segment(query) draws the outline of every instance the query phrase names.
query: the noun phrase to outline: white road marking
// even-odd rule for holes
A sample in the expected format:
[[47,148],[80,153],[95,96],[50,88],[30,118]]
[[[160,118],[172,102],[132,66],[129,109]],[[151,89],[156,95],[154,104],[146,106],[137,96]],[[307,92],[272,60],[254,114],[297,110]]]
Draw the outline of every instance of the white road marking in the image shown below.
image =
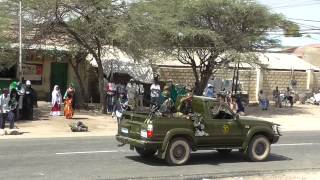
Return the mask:
[[292,144],[274,144],[271,146],[307,146],[316,145],[320,145],[320,143],[294,143]]
[[[89,154],[106,153],[111,153],[124,152],[126,151],[116,150],[106,150],[102,151],[88,151],[72,152],[68,152],[54,153],[57,155],[65,155],[82,154]],[[320,143],[294,143],[290,144],[273,144],[271,145],[277,147],[286,146],[305,146],[320,145]]]
[[104,151],[89,151],[75,152],[69,152],[57,153],[54,154],[58,155],[65,155],[80,154],[89,154],[104,153],[114,153],[119,152],[121,151],[113,150],[106,150]]

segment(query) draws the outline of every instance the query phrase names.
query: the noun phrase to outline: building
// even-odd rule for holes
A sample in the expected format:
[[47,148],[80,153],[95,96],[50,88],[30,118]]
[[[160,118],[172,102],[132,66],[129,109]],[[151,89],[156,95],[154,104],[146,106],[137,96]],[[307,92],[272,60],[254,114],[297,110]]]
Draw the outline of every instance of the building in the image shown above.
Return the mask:
[[[244,64],[240,69],[239,78],[244,90],[249,94],[249,101],[257,101],[259,90],[264,90],[271,100],[272,97],[272,91],[278,86],[281,91],[292,85],[293,79],[295,83],[294,87],[295,91],[299,93],[308,90],[318,90],[320,87],[320,68],[311,64],[292,54],[284,53],[267,53],[259,55],[259,60],[268,67],[264,69],[249,66]],[[176,83],[181,84],[185,84],[192,87],[194,86],[195,79],[191,68],[175,60],[168,62],[164,62],[158,63],[158,70],[160,73],[161,80],[165,81],[171,79]],[[233,69],[231,68],[219,70],[215,75],[215,77],[223,79],[232,79],[233,75]]]
[[[23,50],[23,62],[22,66],[23,70],[23,81],[30,80],[32,84],[32,87],[36,90],[39,99],[43,100],[50,101],[51,97],[51,93],[54,85],[59,85],[62,93],[64,93],[69,83],[73,82],[77,88],[77,80],[73,69],[70,63],[71,56],[66,48],[46,45],[47,46],[36,45],[32,45]],[[18,65],[16,65],[11,68],[0,73],[0,81],[1,87],[8,87],[8,84],[15,80],[19,80],[18,73]],[[82,77],[87,87],[87,68],[86,64],[81,64],[80,67]],[[12,61],[17,61],[17,59],[12,59]]]

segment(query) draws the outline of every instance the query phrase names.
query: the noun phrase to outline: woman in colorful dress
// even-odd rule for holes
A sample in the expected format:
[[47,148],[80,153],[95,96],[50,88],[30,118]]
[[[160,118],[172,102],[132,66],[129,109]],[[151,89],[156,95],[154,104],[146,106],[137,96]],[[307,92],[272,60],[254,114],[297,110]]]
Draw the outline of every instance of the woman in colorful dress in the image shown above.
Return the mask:
[[52,116],[60,116],[61,112],[62,95],[61,94],[60,89],[58,85],[55,85],[53,90],[52,93],[52,108],[50,114]]
[[63,99],[66,100],[68,94],[70,94],[72,99],[72,108],[75,109],[75,90],[74,85],[75,84],[71,83],[70,84],[64,95]]
[[68,119],[72,119],[73,115],[74,115],[74,111],[72,106],[73,104],[73,99],[71,93],[67,93],[67,96],[64,103],[64,114],[67,120]]

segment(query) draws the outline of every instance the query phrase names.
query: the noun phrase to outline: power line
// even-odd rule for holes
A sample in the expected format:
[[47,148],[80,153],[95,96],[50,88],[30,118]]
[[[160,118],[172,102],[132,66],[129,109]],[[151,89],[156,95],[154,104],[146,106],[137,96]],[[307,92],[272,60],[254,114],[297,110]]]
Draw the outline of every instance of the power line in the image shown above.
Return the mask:
[[307,6],[316,5],[320,5],[320,2],[315,2],[317,3],[313,3],[301,4],[295,4],[282,6],[274,7],[271,8],[273,9],[278,9],[289,8],[300,7]]
[[319,26],[308,25],[306,24],[296,22],[299,26],[303,26],[307,28],[318,28],[316,29],[320,28]]
[[289,18],[288,19],[300,21],[313,22],[319,22],[320,24],[320,21],[318,20],[313,20],[303,19]]
[[[273,3],[263,3],[267,5],[268,5],[272,7],[285,6],[292,4],[292,0],[280,0],[283,2]],[[316,1],[314,0],[305,0],[301,1],[301,0],[297,3],[301,4],[302,3],[313,3]]]

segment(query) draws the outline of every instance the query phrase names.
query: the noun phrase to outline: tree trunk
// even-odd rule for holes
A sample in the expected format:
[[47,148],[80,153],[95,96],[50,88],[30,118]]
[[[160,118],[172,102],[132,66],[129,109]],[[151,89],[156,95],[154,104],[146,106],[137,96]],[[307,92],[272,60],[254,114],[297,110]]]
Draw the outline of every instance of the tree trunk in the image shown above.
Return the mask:
[[202,96],[205,89],[211,76],[212,76],[212,71],[210,72],[206,72],[202,74],[200,81],[198,86],[196,86],[196,95]]
[[102,112],[106,112],[106,101],[104,89],[104,75],[102,63],[100,58],[98,61],[97,59],[98,68],[98,72],[99,88],[101,110]]
[[101,57],[101,52],[102,48],[101,43],[98,38],[97,37],[95,38],[98,49],[97,47],[97,55],[96,60],[98,67],[98,72],[99,88],[100,100],[101,112],[107,112],[106,107],[106,101],[104,87],[104,72]]
[[69,60],[69,61],[71,65],[72,69],[73,69],[77,79],[77,81],[79,85],[80,93],[80,97],[81,97],[83,98],[79,98],[80,104],[82,106],[84,106],[88,101],[88,96],[86,92],[82,77],[80,76],[79,67],[79,63],[78,65],[77,60],[74,64],[71,57]]
[[206,69],[202,71],[200,71],[200,79],[196,80],[195,89],[194,94],[200,96],[202,96],[205,89],[209,80],[213,73],[213,68],[208,66],[204,68]]

